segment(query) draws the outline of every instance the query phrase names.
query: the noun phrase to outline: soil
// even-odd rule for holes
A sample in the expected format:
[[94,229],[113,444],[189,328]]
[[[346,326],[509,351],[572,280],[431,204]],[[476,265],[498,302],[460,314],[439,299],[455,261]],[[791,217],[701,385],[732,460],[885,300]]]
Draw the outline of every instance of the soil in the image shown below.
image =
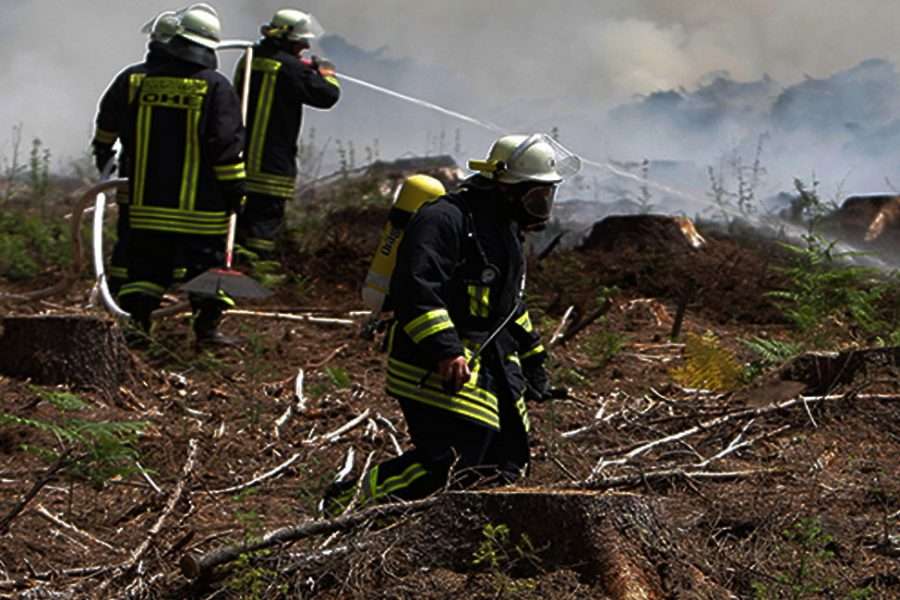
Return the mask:
[[[228,316],[223,330],[247,338],[241,350],[196,351],[184,317],[158,322],[153,346],[137,353],[135,381],[113,398],[89,389],[73,388],[87,404],[76,416],[89,421],[140,421],[146,424],[136,444],[146,477],[134,469],[100,485],[75,476],[54,476],[0,538],[0,596],[72,598],[581,598],[628,597],[608,584],[599,584],[582,565],[547,545],[549,532],[572,541],[594,524],[587,515],[569,522],[536,503],[529,514],[466,512],[467,544],[447,545],[454,513],[425,513],[326,538],[314,538],[245,558],[201,586],[185,580],[177,565],[184,552],[202,553],[283,526],[315,518],[318,499],[352,448],[356,468],[394,456],[394,441],[407,445],[399,406],[383,392],[384,362],[380,341],[358,336],[363,320],[348,325]],[[627,243],[559,252],[530,266],[529,296],[535,323],[548,339],[571,304],[581,316],[597,307],[598,296],[613,298],[609,311],[567,344],[553,349],[553,381],[570,388],[569,398],[530,405],[533,466],[526,485],[545,491],[580,484],[602,491],[608,477],[635,477],[631,483],[615,486],[664,514],[651,538],[620,536],[649,554],[651,544],[682,561],[668,568],[741,598],[900,598],[900,382],[896,360],[870,362],[862,375],[828,386],[829,398],[701,428],[693,435],[594,471],[641,445],[739,411],[824,391],[803,381],[787,385],[776,372],[747,389],[717,393],[675,385],[671,370],[684,364],[683,340],[668,340],[679,303],[687,302],[682,335],[715,332],[721,344],[743,363],[753,359],[742,338],[786,339],[791,332],[779,309],[765,294],[783,285],[784,254],[777,244],[700,228],[707,244],[699,250],[638,248]],[[288,272],[302,275],[305,286],[287,285],[255,309],[345,317],[362,306],[357,291],[387,211],[379,207],[326,213],[317,246],[287,245]],[[32,426],[6,423],[0,430],[0,520],[48,470],[49,458],[34,448],[59,449],[60,440]],[[0,413],[46,422],[62,417],[46,393],[65,390],[0,376]],[[535,519],[533,562],[523,570],[512,545],[494,548],[506,557],[493,568],[475,560],[485,526],[514,525]],[[83,281],[67,296],[11,308],[14,315],[83,314],[90,282]],[[705,468],[731,477],[641,477],[657,469],[698,464],[740,441],[752,441]],[[181,477],[191,439],[200,447],[185,493],[152,533]],[[659,577],[665,598],[718,597],[692,592],[686,578]],[[299,458],[277,476],[238,492],[216,493],[270,471],[296,454]],[[330,442],[321,438],[368,409],[371,419]],[[305,405],[275,427],[294,403],[296,376],[303,369]],[[124,574],[107,568],[124,563],[149,539],[142,561]],[[35,510],[40,506],[93,539],[53,522]],[[0,287],[3,292],[27,291],[19,284]]]

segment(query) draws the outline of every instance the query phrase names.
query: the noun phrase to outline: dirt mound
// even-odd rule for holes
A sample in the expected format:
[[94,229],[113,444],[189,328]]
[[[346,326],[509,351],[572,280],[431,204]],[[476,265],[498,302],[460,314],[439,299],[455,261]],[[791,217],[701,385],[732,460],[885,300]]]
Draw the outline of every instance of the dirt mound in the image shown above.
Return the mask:
[[678,303],[687,299],[689,311],[700,311],[722,322],[781,323],[781,313],[765,293],[778,288],[782,280],[781,275],[770,267],[785,253],[774,242],[762,239],[734,239],[712,228],[699,233],[688,219],[648,215],[610,217],[596,224],[587,239],[576,252],[552,255],[533,271],[534,288],[549,296],[550,311],[561,311],[573,304],[583,312],[592,309],[602,288],[615,288],[629,293]]

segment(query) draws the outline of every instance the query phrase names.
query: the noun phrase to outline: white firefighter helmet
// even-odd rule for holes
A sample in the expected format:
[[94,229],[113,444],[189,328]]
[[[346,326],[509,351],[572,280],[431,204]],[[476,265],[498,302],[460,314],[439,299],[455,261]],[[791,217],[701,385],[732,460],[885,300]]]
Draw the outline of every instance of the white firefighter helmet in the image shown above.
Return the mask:
[[278,38],[293,42],[298,42],[304,40],[310,41],[322,35],[324,30],[317,20],[312,15],[299,10],[287,8],[278,10],[274,15],[270,22],[262,27],[263,32],[266,37]]
[[471,160],[468,164],[469,168],[499,182],[512,184],[528,182],[553,184],[577,173],[582,165],[580,159],[547,134],[538,133],[530,135],[506,135],[495,141],[490,150],[486,160]]
[[216,10],[210,5],[206,3],[196,3],[178,11],[176,14],[178,18],[178,25],[176,35],[192,42],[211,49],[216,49],[220,40],[221,26]]
[[166,43],[177,33],[179,22],[178,14],[174,11],[164,11],[143,25],[141,32],[149,35],[150,41]]

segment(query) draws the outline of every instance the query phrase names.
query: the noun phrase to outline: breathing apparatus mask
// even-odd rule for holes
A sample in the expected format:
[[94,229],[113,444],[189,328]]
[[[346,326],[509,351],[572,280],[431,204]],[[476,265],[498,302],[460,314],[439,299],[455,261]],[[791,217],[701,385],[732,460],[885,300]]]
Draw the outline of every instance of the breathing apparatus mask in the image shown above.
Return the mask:
[[581,166],[581,160],[549,135],[539,133],[530,135],[510,135],[499,138],[493,145],[486,160],[471,160],[468,164],[470,169],[478,171],[484,176],[500,184],[509,200],[512,210],[512,216],[526,230],[540,229],[550,218],[557,187],[564,179],[577,173]]

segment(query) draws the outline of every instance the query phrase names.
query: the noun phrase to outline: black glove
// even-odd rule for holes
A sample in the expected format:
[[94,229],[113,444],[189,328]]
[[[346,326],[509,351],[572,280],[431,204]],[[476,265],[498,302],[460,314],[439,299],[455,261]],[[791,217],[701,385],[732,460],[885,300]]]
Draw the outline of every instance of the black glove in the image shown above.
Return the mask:
[[98,144],[94,144],[93,149],[94,159],[95,165],[99,172],[102,173],[109,161],[111,159],[115,156],[115,152],[113,151],[112,146]]
[[530,365],[523,365],[523,371],[526,381],[525,399],[533,401],[543,401],[549,399],[551,395],[551,390],[549,377],[546,370],[543,365],[543,362],[537,362]]

